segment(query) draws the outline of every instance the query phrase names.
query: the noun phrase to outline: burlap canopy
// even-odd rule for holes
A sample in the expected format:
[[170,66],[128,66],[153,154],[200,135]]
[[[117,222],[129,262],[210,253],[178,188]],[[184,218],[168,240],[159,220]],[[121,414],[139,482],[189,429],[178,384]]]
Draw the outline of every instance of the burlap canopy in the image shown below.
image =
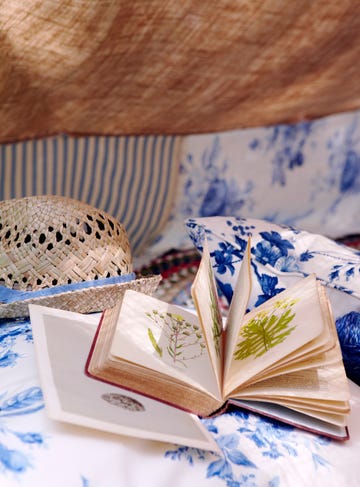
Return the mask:
[[349,0],[262,0],[63,0],[2,0],[0,4],[0,142],[64,132],[79,134],[177,134],[206,132],[300,120],[360,107],[360,2]]

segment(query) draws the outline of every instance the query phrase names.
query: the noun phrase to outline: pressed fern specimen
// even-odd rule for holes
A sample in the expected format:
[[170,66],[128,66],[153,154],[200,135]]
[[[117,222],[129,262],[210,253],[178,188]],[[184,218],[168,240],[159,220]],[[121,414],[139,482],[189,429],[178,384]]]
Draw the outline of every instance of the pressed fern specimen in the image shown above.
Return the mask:
[[295,312],[293,311],[293,307],[297,300],[291,300],[278,300],[275,304],[272,310],[261,311],[248,321],[241,329],[239,334],[239,338],[234,355],[234,360],[243,360],[250,356],[259,357],[265,354],[266,352],[285,340],[296,327],[289,325],[295,316]]
[[156,341],[153,331],[148,327],[148,335],[151,343],[155,351],[160,357],[164,357],[164,348],[166,352],[166,355],[174,365],[180,364],[186,367],[186,361],[196,358],[202,355],[205,348],[204,340],[199,326],[186,321],[182,315],[176,313],[166,312],[162,313],[152,309],[152,312],[145,313],[162,331],[160,340]]
[[222,332],[222,320],[218,305],[216,292],[215,285],[213,280],[212,275],[211,263],[209,263],[209,269],[208,274],[209,272],[210,289],[211,307],[212,327],[212,331],[215,348],[217,356],[220,356],[220,340]]

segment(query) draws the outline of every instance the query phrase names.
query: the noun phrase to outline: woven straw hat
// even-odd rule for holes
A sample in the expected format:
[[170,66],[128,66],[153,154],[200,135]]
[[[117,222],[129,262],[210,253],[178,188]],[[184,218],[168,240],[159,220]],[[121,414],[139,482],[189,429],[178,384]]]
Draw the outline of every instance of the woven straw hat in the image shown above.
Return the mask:
[[28,316],[28,304],[33,303],[85,313],[100,311],[117,303],[128,288],[150,293],[156,290],[160,276],[135,279],[132,267],[132,258],[128,239],[124,226],[108,214],[93,207],[76,200],[54,196],[35,196],[24,198],[7,200],[0,202],[0,318]]

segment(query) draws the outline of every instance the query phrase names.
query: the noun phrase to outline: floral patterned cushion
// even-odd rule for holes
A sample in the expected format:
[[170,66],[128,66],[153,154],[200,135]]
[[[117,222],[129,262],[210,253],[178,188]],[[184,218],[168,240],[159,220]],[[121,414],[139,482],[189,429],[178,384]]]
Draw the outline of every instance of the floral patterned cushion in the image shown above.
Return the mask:
[[183,222],[189,218],[221,216],[234,216],[260,219],[293,226],[311,232],[323,234],[331,238],[338,238],[360,232],[360,214],[359,210],[360,188],[360,110],[331,116],[316,120],[298,123],[241,129],[228,132],[187,136],[183,138],[180,154],[180,172],[175,199],[168,223],[159,235],[153,250],[153,255],[158,255],[172,248],[191,245],[185,232]]
[[332,306],[338,329],[345,364],[348,373],[358,384],[360,381],[360,252],[349,248],[320,235],[313,234],[283,225],[278,225],[261,220],[230,217],[212,217],[206,218],[188,219],[187,224],[190,238],[201,252],[205,235],[208,241],[213,267],[220,291],[230,303],[249,236],[251,236],[251,252],[252,258],[251,269],[253,282],[249,308],[255,307],[279,293],[301,277],[314,273],[326,287]]

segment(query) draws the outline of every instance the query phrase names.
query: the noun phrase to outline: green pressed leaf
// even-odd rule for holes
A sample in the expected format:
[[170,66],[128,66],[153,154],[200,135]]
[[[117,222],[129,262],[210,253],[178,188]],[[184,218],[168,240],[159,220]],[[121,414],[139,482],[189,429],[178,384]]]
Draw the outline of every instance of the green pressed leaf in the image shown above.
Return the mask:
[[162,357],[163,352],[161,347],[157,343],[152,331],[149,327],[148,329],[148,335],[151,342],[154,348],[154,349],[159,356]]
[[295,316],[295,314],[291,308],[296,302],[289,302],[287,308],[284,306],[279,306],[274,309],[272,314],[261,312],[249,321],[243,328],[240,333],[240,340],[237,345],[234,355],[234,360],[243,360],[251,356],[260,357],[275,346],[283,342],[295,328],[295,326],[288,326]]
[[[161,343],[164,343],[164,356],[171,359],[173,363],[186,367],[186,361],[191,360],[202,355],[205,348],[203,345],[204,340],[201,332],[198,326],[187,322],[183,316],[177,313],[165,312],[167,313],[160,313],[155,310],[145,313],[155,324],[161,331]],[[153,347],[161,358],[163,355],[163,350],[156,341],[154,336],[152,330],[148,328],[148,335]]]
[[222,320],[219,311],[217,303],[216,293],[215,289],[213,285],[211,264],[209,264],[209,270],[208,268],[209,276],[209,280],[211,284],[210,287],[211,311],[212,321],[212,331],[215,348],[217,356],[220,356],[220,339],[222,332]]

